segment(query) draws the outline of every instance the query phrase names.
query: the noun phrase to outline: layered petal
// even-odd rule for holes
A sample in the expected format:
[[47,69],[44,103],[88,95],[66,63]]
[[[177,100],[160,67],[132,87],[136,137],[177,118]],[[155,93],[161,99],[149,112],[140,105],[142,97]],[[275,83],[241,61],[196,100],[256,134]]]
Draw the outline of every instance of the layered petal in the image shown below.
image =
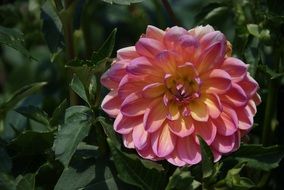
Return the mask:
[[125,116],[120,112],[117,116],[114,122],[114,124],[113,126],[115,131],[121,134],[127,134],[131,132],[134,128],[135,127],[142,123],[143,119],[143,117],[141,116],[135,117],[131,117]]
[[123,115],[128,116],[137,116],[142,115],[144,114],[149,102],[145,103],[145,100],[143,100],[142,95],[138,93],[133,93],[131,94],[125,98],[121,105],[120,110],[121,111]]
[[117,51],[117,56],[118,60],[130,60],[135,58],[139,56],[137,52],[136,51],[135,46],[131,46],[129,47],[123,48]]
[[154,132],[151,136],[151,140],[153,152],[159,157],[164,157],[168,155],[174,150],[176,142],[177,137],[170,131],[169,126],[166,122],[165,122],[163,126],[158,131]]
[[232,83],[231,82],[231,78],[229,74],[227,72],[220,69],[215,69],[210,72],[204,74],[200,77],[203,83],[201,87],[201,91],[208,93],[223,94],[227,92],[231,87]]
[[118,115],[121,103],[121,99],[117,96],[117,92],[113,91],[112,91],[106,95],[102,102],[102,109],[112,117],[116,117]]
[[229,58],[226,58],[221,67],[221,69],[226,71],[231,77],[234,82],[238,82],[244,79],[244,78],[247,74],[247,68],[248,66],[240,60],[236,58],[231,57],[227,57]]
[[154,39],[148,38],[140,38],[138,42],[137,42],[135,46],[138,54],[146,57],[153,58],[160,52],[165,49],[163,45],[160,41]]
[[210,121],[206,123],[204,122],[195,122],[194,127],[195,125],[195,130],[194,132],[196,136],[195,139],[197,144],[199,144],[199,139],[198,141],[197,135],[201,136],[204,141],[209,145],[211,145],[214,140],[216,136],[217,131],[217,127]]
[[168,28],[164,31],[153,26],[147,26],[146,34],[142,34],[135,46],[128,47],[117,51],[117,57],[113,62],[110,68],[101,76],[101,83],[110,90],[102,102],[102,109],[111,117],[115,118],[113,129],[122,135],[124,146],[136,150],[141,157],[152,160],[165,160],[176,166],[194,165],[201,161],[201,151],[198,136],[202,137],[209,146],[214,156],[214,162],[220,160],[222,156],[238,149],[240,145],[241,137],[249,132],[253,125],[253,118],[256,113],[256,106],[262,101],[257,93],[258,84],[249,74],[247,70],[248,66],[239,59],[231,57],[232,51],[232,46],[220,31],[215,31],[210,25],[196,27],[188,31],[180,27]]
[[221,153],[228,153],[232,151],[236,143],[235,134],[234,134],[230,136],[225,136],[219,135],[217,134],[215,139],[212,144],[212,147],[216,150]]
[[166,109],[162,101],[162,99],[158,99],[154,101],[153,101],[145,111],[145,112],[143,120],[144,126],[146,131],[150,132],[150,133],[154,132],[160,128],[166,119],[167,115]]
[[180,116],[178,120],[170,120],[168,121],[171,132],[180,137],[185,137],[193,133],[194,129],[194,125],[193,120],[191,117],[184,117]]
[[195,120],[198,121],[204,122],[208,121],[209,115],[208,109],[205,103],[201,101],[197,100],[195,101],[190,102],[189,106],[190,110],[191,117]]
[[133,128],[133,131],[132,136],[135,147],[139,150],[143,149],[144,148],[148,145],[149,141],[148,139],[149,137],[149,133],[146,131],[145,130],[142,122],[141,122]]
[[149,25],[146,30],[146,36],[147,38],[151,38],[159,41],[163,41],[163,40],[165,33],[164,31],[154,26],[150,25]]
[[194,137],[191,135],[184,138],[179,138],[177,141],[177,151],[179,158],[185,162],[191,165],[192,165],[196,164],[200,162],[202,157],[201,156],[200,149],[199,145],[195,142]]
[[222,98],[222,102],[223,101],[227,103],[232,106],[240,107],[245,105],[246,103],[247,105],[248,100],[247,96],[245,92],[238,84],[234,83],[233,82],[232,86],[229,91],[225,94],[224,93],[224,98]]

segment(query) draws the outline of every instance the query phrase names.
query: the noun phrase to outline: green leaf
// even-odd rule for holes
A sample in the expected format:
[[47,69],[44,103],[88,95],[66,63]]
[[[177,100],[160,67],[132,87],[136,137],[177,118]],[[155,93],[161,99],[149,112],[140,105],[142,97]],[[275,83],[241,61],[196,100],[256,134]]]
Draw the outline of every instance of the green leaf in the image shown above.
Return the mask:
[[80,77],[76,77],[78,76],[74,74],[73,78],[70,84],[70,86],[75,93],[81,97],[84,101],[90,105],[89,101],[88,100],[88,99],[84,85],[79,78]]
[[56,185],[55,186],[54,190],[77,190],[81,188],[83,188],[89,184],[98,174],[96,171],[96,167],[92,161],[88,160],[80,160],[80,161],[79,165],[75,166],[71,166],[67,168],[64,169]]
[[33,106],[30,106],[26,107],[21,107],[16,109],[17,112],[27,117],[36,121],[45,125],[45,126],[49,126],[49,122],[47,113],[40,109],[40,108]]
[[124,153],[108,138],[107,140],[110,147],[110,148],[116,168],[118,172],[118,177],[125,182],[139,187],[146,190],[164,189],[165,185],[165,172],[161,172],[153,168],[150,169],[146,167],[145,166],[136,155],[132,155]]
[[74,157],[81,157],[85,159],[94,158],[98,158],[100,156],[99,153],[98,148],[99,150],[98,146],[91,145],[87,144],[84,142],[80,142],[78,146],[77,145],[76,153],[75,151]]
[[16,183],[12,176],[9,175],[5,173],[2,173],[0,170],[0,189],[3,190],[16,190]]
[[12,161],[10,157],[7,153],[5,149],[1,148],[0,149],[0,161],[1,159],[0,166],[0,171],[7,172],[9,172],[12,168]]
[[29,58],[31,58],[31,56],[27,49],[25,48],[23,44],[24,42],[24,36],[21,32],[14,29],[6,28],[7,27],[0,26],[0,45],[6,45],[18,51],[24,55],[25,56]]
[[[53,145],[53,150],[55,151],[56,159],[58,159],[62,162],[65,167],[67,167],[78,145],[88,134],[90,129],[92,116],[92,112],[89,108],[81,106],[75,106],[70,109],[66,109],[65,119],[65,123],[61,126],[59,126],[57,135]],[[84,112],[81,111],[83,108]]]
[[263,29],[258,26],[260,25],[254,24],[247,24],[247,29],[249,33],[253,36],[258,38],[263,41],[267,41],[270,40],[270,31],[267,29]]
[[240,173],[242,169],[245,165],[245,163],[240,163],[242,164],[237,164],[234,168],[230,169],[227,174],[225,180],[226,183],[229,188],[229,189],[242,190],[246,190],[255,187],[255,184],[249,179],[244,177],[240,177]]
[[48,149],[52,147],[52,145],[54,137],[54,131],[48,132],[41,132],[41,133],[33,131],[24,131],[14,139],[8,144],[8,148],[18,153],[16,154],[19,155],[30,155],[41,154],[45,152]]
[[186,168],[177,168],[173,174],[169,179],[169,182],[166,188],[166,190],[193,190],[198,188],[201,184],[201,183],[195,180],[194,179],[191,175],[189,169],[185,167]]
[[199,141],[201,149],[202,159],[202,168],[203,178],[207,178],[211,176],[214,172],[213,155],[210,148],[202,138],[203,137],[198,136]]
[[103,190],[111,190],[128,189],[132,189],[130,188],[123,188],[122,184],[117,182],[117,178],[115,173],[111,170],[112,168],[109,163],[104,160],[96,160],[96,165],[95,172],[93,171],[96,175],[94,179],[95,180],[92,180],[90,184],[83,189],[88,190],[98,189]]
[[18,90],[13,94],[9,100],[0,106],[0,112],[1,114],[1,110],[6,111],[12,108],[20,101],[24,98],[34,93],[48,83],[44,82],[38,82],[40,83],[35,83],[25,86]]
[[284,156],[284,148],[280,146],[276,145],[268,147],[264,147],[260,145],[250,144],[243,144],[238,151],[231,155],[230,158],[236,159],[237,160],[241,162],[246,162],[248,167],[255,168],[260,170],[269,171],[274,168],[278,167],[280,162]]
[[109,58],[111,55],[114,47],[116,34],[117,30],[116,27],[111,33],[103,44],[98,51],[99,52],[94,52],[92,56],[92,63],[98,65],[97,63],[105,59],[105,58]]
[[64,122],[67,123],[68,123],[68,122],[71,117],[71,120],[73,116],[78,113],[90,113],[90,108],[85,106],[80,106],[81,105],[77,106],[73,106],[66,109],[64,118]]
[[54,111],[50,120],[50,125],[52,126],[56,126],[54,125],[59,124],[61,118],[64,116],[65,110],[67,108],[68,104],[67,100],[65,98],[60,104]]
[[279,78],[284,76],[284,72],[280,73],[277,72],[272,69],[271,69],[266,65],[262,64],[258,64],[260,65],[257,65],[257,69],[258,69],[268,75],[270,79],[274,79]]
[[111,4],[114,3],[124,5],[130,5],[132,3],[138,3],[143,1],[145,0],[101,0],[103,1]]
[[116,133],[113,128],[112,124],[109,124],[106,120],[106,118],[99,116],[99,117],[95,119],[102,125],[104,131],[108,138],[110,138],[112,142],[115,146],[120,147],[120,141],[117,136]]
[[257,37],[259,36],[259,26],[256,24],[247,24],[247,28],[249,33],[254,36]]
[[35,174],[28,173],[30,174],[26,174],[26,175],[21,177],[19,183],[18,181],[17,188],[15,189],[20,190],[34,190],[35,188]]
[[208,21],[220,16],[225,15],[228,11],[229,10],[228,7],[218,7],[216,8],[211,11],[205,16],[203,20],[206,21]]
[[64,38],[62,32],[62,25],[61,21],[53,4],[52,1],[48,0],[49,1],[45,1],[45,2],[41,8],[41,19],[43,20],[42,31],[44,35],[46,41],[49,48],[52,53],[56,53],[60,51],[64,46]]

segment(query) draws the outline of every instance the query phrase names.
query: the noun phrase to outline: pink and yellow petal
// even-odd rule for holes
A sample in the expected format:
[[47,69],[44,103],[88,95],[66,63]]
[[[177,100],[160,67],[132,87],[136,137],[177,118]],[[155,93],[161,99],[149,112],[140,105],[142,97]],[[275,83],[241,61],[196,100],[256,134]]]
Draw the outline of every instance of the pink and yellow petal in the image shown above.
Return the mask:
[[151,139],[152,149],[155,154],[159,157],[164,157],[168,155],[174,150],[177,138],[170,130],[168,125],[166,121],[163,126],[157,131],[151,134]]

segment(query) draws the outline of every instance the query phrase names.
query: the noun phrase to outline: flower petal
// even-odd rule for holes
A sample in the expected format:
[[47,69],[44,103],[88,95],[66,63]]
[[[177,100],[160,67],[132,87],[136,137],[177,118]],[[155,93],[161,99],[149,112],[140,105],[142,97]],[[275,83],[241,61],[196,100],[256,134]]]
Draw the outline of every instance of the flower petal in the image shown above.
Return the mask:
[[143,56],[150,57],[148,58],[153,58],[160,52],[165,49],[163,45],[160,41],[149,38],[140,38],[138,42],[137,42],[135,46],[136,48],[137,53]]
[[246,76],[247,72],[247,68],[248,66],[240,60],[236,58],[231,57],[227,57],[229,58],[226,58],[221,67],[221,69],[225,70],[231,77],[234,82],[238,82],[242,80]]
[[175,73],[175,69],[177,62],[179,58],[179,55],[171,51],[167,50],[164,50],[162,51],[156,55],[154,62],[158,68],[166,73]]
[[214,28],[212,26],[208,25],[204,26],[198,26],[188,31],[189,33],[190,34],[200,39],[202,37],[206,34],[214,31]]
[[232,151],[234,147],[236,142],[235,135],[236,134],[234,134],[230,136],[226,136],[216,135],[216,137],[212,144],[210,145],[219,152],[222,153],[228,153]]
[[115,131],[121,134],[126,134],[130,133],[133,129],[135,127],[143,122],[143,118],[142,116],[134,117],[129,117],[125,116],[120,112],[117,116],[114,122],[113,126]]
[[[224,35],[224,34],[219,31],[214,31],[210,32],[204,35],[200,40],[200,46],[202,50],[204,50],[209,47],[213,45],[214,44],[218,44],[216,43],[223,45],[219,48],[221,48],[220,51],[224,51],[223,46],[227,45],[226,44],[226,39]],[[224,52],[219,52],[222,53],[226,53]]]
[[163,126],[157,131],[151,135],[152,140],[151,140],[153,152],[159,157],[164,157],[168,155],[174,150],[176,142],[176,137],[169,129],[167,122],[165,122]]
[[194,120],[204,122],[208,121],[209,115],[207,107],[205,103],[201,101],[197,100],[195,101],[193,101],[189,103],[190,113],[192,117]]
[[146,132],[143,126],[143,123],[141,122],[140,124],[134,127],[132,135],[133,141],[136,148],[140,150],[146,147],[149,141],[148,139],[149,135],[147,131]]
[[177,120],[172,121],[170,120],[168,121],[170,128],[171,132],[172,132],[176,135],[180,137],[185,137],[193,133],[194,129],[194,125],[191,117],[181,117]]
[[120,111],[121,111],[123,115],[131,117],[131,116],[135,116],[142,115],[144,114],[149,102],[148,102],[143,98],[141,94],[137,93],[133,93],[128,96],[127,96],[121,105]]
[[184,138],[179,138],[177,141],[177,152],[179,157],[185,162],[192,165],[195,164],[199,163],[201,161],[201,157],[200,148],[191,135]]
[[127,65],[126,70],[127,72],[132,74],[135,75],[144,75],[149,74],[157,76],[159,76],[162,74],[159,74],[152,64],[149,61],[146,57],[139,57],[129,61],[131,62]]
[[230,75],[226,72],[220,69],[215,69],[210,72],[204,74],[200,76],[201,79],[203,83],[201,87],[201,91],[206,91],[206,93],[209,93],[222,94],[226,92],[230,89],[232,82],[231,84],[231,79]]
[[260,98],[259,94],[256,93],[252,98],[256,105],[259,105],[261,102],[261,96]]
[[154,132],[160,128],[164,122],[166,118],[166,109],[162,101],[162,99],[158,99],[154,101],[153,101],[146,110],[144,116],[143,121],[146,132],[147,131],[151,133]]
[[148,98],[155,98],[161,96],[165,93],[165,88],[164,84],[160,83],[153,83],[151,84],[150,84],[144,87],[142,92],[143,96],[143,97]]
[[118,95],[117,97],[117,92],[113,91],[112,91],[108,93],[105,97],[102,102],[102,109],[112,117],[116,117],[118,115],[120,106],[121,104],[121,100]]
[[[205,142],[209,145],[213,142],[216,136],[217,130],[216,126],[210,121],[206,123],[204,122],[196,122],[195,120],[194,124],[195,130],[195,134],[201,136]],[[196,137],[196,143],[199,144],[199,140],[198,140],[197,136]]]
[[131,149],[135,148],[134,143],[132,137],[132,132],[128,133],[130,134],[123,134],[123,142],[124,146],[130,149]]
[[222,156],[221,153],[213,149],[211,149],[212,153],[213,153],[214,161],[215,163],[219,161],[220,160]]
[[238,84],[232,83],[232,86],[229,91],[225,94],[224,95],[224,99],[223,97],[221,98],[222,100],[230,105],[238,107],[243,106],[248,102],[248,99],[245,92],[244,91]]
[[135,77],[132,75],[125,75],[121,80],[118,87],[118,95],[122,98],[120,99],[124,99],[128,96],[133,93],[137,93],[141,91],[146,84],[145,81],[141,80],[141,77]]
[[249,107],[250,106],[247,106],[243,109],[241,109],[237,110],[238,120],[239,118],[239,123],[238,127],[243,130],[248,130],[252,127],[253,123],[253,115]]
[[177,71],[178,74],[183,78],[193,79],[194,78],[197,76],[197,72],[193,64],[189,62],[186,62],[185,64],[178,66]]
[[213,44],[207,48],[203,51],[202,52],[197,61],[198,64],[197,69],[199,73],[203,73],[208,71],[209,70],[214,68],[218,68],[222,63],[224,59],[225,53],[225,44],[222,42],[218,42],[214,44]]
[[258,89],[258,85],[256,81],[248,74],[247,74],[244,79],[245,80],[243,80],[238,83],[243,89],[247,96],[247,97],[251,98],[256,93]]
[[214,119],[218,118],[221,113],[223,109],[222,105],[219,99],[219,97],[214,94],[207,94],[205,98],[204,103],[206,104],[210,117]]
[[119,83],[124,76],[125,76],[126,72],[125,68],[126,68],[125,64],[123,64],[120,62],[115,62],[110,69],[105,72],[100,79],[102,84],[109,89],[115,89],[117,88]]
[[163,40],[165,33],[164,31],[154,26],[150,25],[149,24],[146,30],[146,36],[147,38],[151,38],[159,41],[163,41]]
[[138,154],[142,157],[146,159],[157,160],[158,160],[160,159],[156,156],[151,147],[151,145],[148,145],[142,149],[141,150],[137,149]]
[[214,122],[218,130],[217,129],[218,134],[222,135],[223,136],[229,136],[233,134],[237,131],[237,122],[234,121],[233,117],[236,117],[236,114],[234,110],[230,110],[231,113],[230,114],[225,112],[225,111],[221,113],[220,117],[214,120]]
[[180,166],[179,167],[186,165],[187,163],[182,160],[177,153],[175,149],[170,155],[166,156],[167,161],[176,166]]
[[176,120],[180,117],[180,113],[179,108],[176,102],[171,102],[168,106],[168,111],[167,118],[170,120]]
[[136,51],[135,46],[131,46],[129,47],[123,48],[117,51],[117,57],[119,60],[123,59],[127,60],[129,59],[133,59],[139,56]]
[[179,42],[180,36],[187,34],[189,33],[185,30],[186,29],[180,27],[174,26],[174,27],[167,29],[166,32],[164,39],[164,43],[166,44],[167,48],[172,49],[174,49]]

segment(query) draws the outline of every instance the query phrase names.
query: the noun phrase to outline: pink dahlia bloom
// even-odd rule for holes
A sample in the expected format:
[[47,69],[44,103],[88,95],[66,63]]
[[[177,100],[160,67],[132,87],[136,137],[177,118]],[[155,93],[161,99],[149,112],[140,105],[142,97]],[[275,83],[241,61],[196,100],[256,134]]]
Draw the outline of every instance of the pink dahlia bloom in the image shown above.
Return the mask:
[[201,136],[211,148],[216,162],[222,155],[237,150],[240,144],[240,138],[250,130],[253,124],[253,117],[256,113],[256,107],[261,101],[257,92],[258,84],[249,74],[247,70],[248,66],[240,60],[231,56],[231,45],[220,31],[215,31],[210,25],[197,27],[188,31],[179,27],[168,28],[164,31],[152,26],[148,26],[146,34],[142,36],[134,46],[129,47],[118,50],[116,59],[109,70],[105,72],[101,79],[101,83],[110,90],[109,94],[105,97],[102,103],[103,110],[115,119],[114,124],[114,130],[122,135],[124,144],[127,148],[136,149],[140,156],[147,159],[156,160],[164,159],[177,166],[198,164],[201,160],[201,152],[197,135]]

